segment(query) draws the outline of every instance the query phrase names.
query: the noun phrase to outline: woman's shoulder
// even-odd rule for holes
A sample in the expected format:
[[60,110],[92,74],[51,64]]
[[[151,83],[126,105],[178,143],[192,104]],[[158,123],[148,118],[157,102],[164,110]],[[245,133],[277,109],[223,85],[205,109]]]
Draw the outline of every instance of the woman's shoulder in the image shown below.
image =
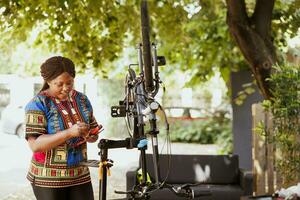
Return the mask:
[[46,102],[48,98],[48,97],[42,93],[38,93],[40,94],[35,95],[27,104],[25,108],[25,111],[30,110],[44,110],[45,104],[46,106]]
[[86,95],[83,93],[76,90],[74,90],[72,91],[73,95],[73,96],[77,96],[81,98],[88,99],[87,95]]

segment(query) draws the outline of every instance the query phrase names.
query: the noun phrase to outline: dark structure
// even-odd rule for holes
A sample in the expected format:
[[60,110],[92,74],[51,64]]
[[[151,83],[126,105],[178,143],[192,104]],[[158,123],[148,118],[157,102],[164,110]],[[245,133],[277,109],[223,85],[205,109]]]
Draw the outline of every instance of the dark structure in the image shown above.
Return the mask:
[[[241,196],[248,195],[252,195],[252,189],[253,176],[252,172],[240,169],[237,155],[230,156],[226,155],[171,155],[171,167],[169,168],[169,155],[160,155],[160,171],[162,182],[167,175],[169,169],[169,174],[166,183],[176,186],[176,185],[181,186],[188,183],[194,184],[196,185],[190,187],[195,193],[210,192],[211,196],[206,196],[195,198],[196,199],[228,200],[239,200]],[[176,195],[169,189],[163,188],[151,192],[150,199],[162,200],[162,199],[166,200],[187,199]],[[133,186],[137,183],[137,169],[132,170],[127,172],[127,191],[131,190]],[[146,154],[147,167],[150,177],[154,177],[154,172],[152,158],[152,154]]]
[[252,109],[252,104],[257,103],[263,100],[262,96],[259,92],[257,87],[254,85],[255,93],[248,95],[242,105],[235,105],[234,100],[237,96],[239,92],[243,90],[243,85],[245,84],[252,83],[254,80],[252,76],[250,71],[240,71],[231,73],[232,104],[233,116],[233,123],[232,127],[233,135],[233,153],[239,156],[239,166],[244,169],[251,170],[252,168],[252,112],[251,107]]

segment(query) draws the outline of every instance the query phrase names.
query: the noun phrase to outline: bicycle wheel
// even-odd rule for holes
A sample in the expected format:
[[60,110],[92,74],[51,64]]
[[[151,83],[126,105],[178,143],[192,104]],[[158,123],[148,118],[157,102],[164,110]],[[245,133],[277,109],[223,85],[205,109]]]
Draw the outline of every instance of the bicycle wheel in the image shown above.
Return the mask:
[[142,45],[142,49],[143,65],[144,69],[145,89],[148,94],[154,90],[153,76],[152,67],[151,49],[150,40],[150,27],[148,11],[148,7],[147,0],[142,0],[141,3],[141,27]]
[[136,124],[136,119],[135,121],[136,113],[135,103],[136,101],[136,96],[134,91],[134,87],[132,84],[136,77],[135,71],[130,68],[128,70],[128,74],[126,75],[125,86],[125,92],[126,98],[125,96],[126,107],[126,111],[127,109],[125,120],[126,124],[129,134],[132,137],[134,135]]

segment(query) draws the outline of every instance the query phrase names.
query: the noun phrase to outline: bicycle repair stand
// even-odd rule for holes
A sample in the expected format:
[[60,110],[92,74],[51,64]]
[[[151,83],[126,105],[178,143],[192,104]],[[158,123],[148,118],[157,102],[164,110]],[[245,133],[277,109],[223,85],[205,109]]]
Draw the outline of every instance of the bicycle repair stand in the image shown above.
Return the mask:
[[114,166],[113,165],[113,161],[109,159],[108,158],[108,149],[120,148],[124,148],[129,149],[138,148],[141,152],[141,161],[142,161],[141,165],[144,170],[145,174],[143,174],[143,181],[145,184],[146,180],[146,169],[145,152],[147,148],[147,144],[143,143],[144,142],[140,143],[145,138],[137,139],[131,138],[127,138],[124,140],[115,140],[101,139],[99,143],[98,144],[98,148],[100,149],[99,156],[100,154],[99,173],[99,200],[106,200],[107,182],[107,176],[110,172],[110,167]]

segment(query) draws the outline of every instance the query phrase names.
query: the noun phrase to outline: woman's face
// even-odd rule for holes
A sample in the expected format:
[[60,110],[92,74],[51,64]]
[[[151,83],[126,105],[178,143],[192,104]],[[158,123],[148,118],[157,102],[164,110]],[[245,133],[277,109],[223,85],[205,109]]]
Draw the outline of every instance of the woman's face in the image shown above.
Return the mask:
[[71,75],[66,72],[63,73],[54,79],[50,81],[47,82],[49,86],[48,92],[53,96],[59,99],[60,100],[66,100],[68,96],[68,95],[73,88],[74,83],[74,79]]

